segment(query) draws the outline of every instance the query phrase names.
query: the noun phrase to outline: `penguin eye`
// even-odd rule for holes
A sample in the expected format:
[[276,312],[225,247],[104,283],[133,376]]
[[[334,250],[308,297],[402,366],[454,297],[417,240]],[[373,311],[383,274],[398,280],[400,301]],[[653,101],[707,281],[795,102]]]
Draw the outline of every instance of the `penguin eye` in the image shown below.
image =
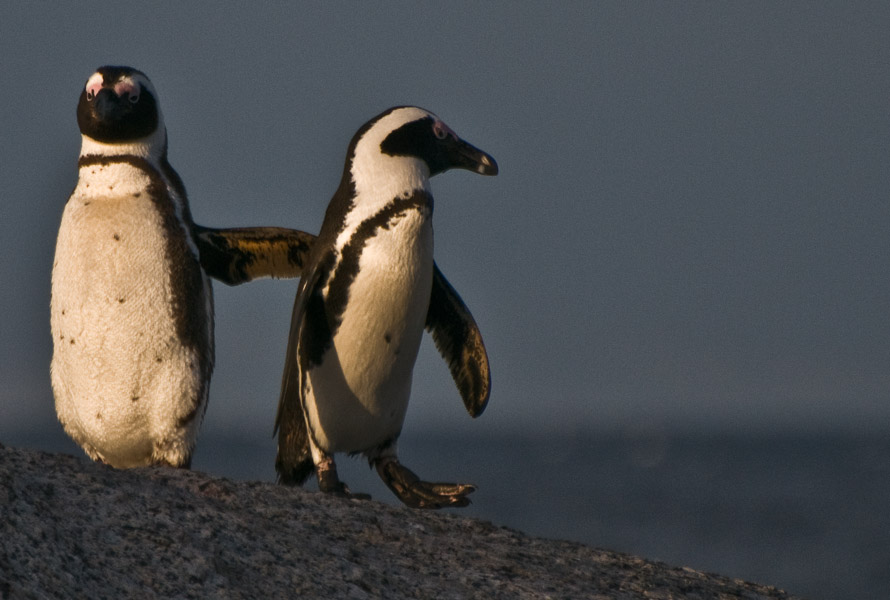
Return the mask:
[[103,76],[97,72],[87,81],[85,88],[87,100],[92,101],[97,95],[102,88],[103,84]]
[[446,125],[443,121],[436,119],[433,124],[433,132],[436,138],[440,140],[444,140],[450,136],[455,140],[459,140],[457,134]]
[[447,127],[443,123],[439,122],[435,122],[433,126],[433,132],[437,139],[444,140],[448,135],[449,131]]
[[114,86],[114,90],[115,94],[122,98],[126,96],[130,103],[134,104],[138,102],[140,98],[141,87],[140,84],[129,79],[123,79]]

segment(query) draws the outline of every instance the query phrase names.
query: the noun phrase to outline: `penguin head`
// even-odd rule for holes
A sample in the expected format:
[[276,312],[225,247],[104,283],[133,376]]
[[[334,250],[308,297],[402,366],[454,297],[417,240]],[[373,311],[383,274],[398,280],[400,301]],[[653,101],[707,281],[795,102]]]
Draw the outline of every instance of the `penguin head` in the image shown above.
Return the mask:
[[[167,144],[162,116],[154,87],[144,73],[130,67],[120,66],[103,66],[90,76],[81,92],[77,108],[77,121],[86,146],[88,141],[97,142],[101,145],[140,145],[151,154]],[[136,152],[143,155],[147,152]]]
[[365,124],[356,134],[351,144],[350,153],[354,163],[374,163],[377,168],[385,166],[391,168],[400,162],[407,168],[412,161],[426,171],[427,178],[454,168],[466,169],[485,175],[496,175],[499,170],[493,157],[461,139],[436,115],[422,108],[411,106],[399,106],[387,110]]

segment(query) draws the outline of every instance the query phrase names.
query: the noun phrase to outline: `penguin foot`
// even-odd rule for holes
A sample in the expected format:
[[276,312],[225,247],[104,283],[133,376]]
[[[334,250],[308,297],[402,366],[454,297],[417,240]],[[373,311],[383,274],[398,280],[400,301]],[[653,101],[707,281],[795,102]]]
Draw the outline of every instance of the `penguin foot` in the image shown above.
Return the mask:
[[437,483],[423,481],[409,469],[401,464],[394,457],[375,461],[375,466],[379,475],[384,482],[405,505],[414,508],[435,509],[447,507],[463,507],[470,504],[470,499],[466,496],[475,491],[476,487],[471,484]]
[[332,460],[324,461],[316,467],[317,471],[318,485],[320,491],[340,497],[364,500],[371,500],[370,494],[356,493],[352,493],[346,485],[339,479],[336,468]]

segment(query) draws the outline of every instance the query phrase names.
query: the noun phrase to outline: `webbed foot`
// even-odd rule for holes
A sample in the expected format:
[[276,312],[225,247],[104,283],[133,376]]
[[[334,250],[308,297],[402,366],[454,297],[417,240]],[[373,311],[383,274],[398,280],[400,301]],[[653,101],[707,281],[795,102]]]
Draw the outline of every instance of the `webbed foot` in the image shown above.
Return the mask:
[[447,507],[463,507],[470,504],[470,499],[466,496],[475,491],[476,487],[471,484],[437,483],[422,481],[418,476],[405,466],[401,465],[397,459],[389,457],[375,461],[375,466],[379,475],[384,482],[405,505],[414,508],[435,509]]

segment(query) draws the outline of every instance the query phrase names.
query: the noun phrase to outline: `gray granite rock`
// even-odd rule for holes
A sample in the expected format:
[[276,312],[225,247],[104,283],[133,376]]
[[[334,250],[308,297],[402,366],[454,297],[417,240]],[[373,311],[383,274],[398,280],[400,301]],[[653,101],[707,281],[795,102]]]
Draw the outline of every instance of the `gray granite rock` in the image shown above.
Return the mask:
[[519,532],[454,515],[394,507],[372,501],[347,500],[266,483],[238,483],[197,472],[158,468],[119,471],[77,458],[0,446],[0,598],[364,598],[410,599],[517,598],[784,599],[793,597],[779,590],[571,543],[530,537]]

